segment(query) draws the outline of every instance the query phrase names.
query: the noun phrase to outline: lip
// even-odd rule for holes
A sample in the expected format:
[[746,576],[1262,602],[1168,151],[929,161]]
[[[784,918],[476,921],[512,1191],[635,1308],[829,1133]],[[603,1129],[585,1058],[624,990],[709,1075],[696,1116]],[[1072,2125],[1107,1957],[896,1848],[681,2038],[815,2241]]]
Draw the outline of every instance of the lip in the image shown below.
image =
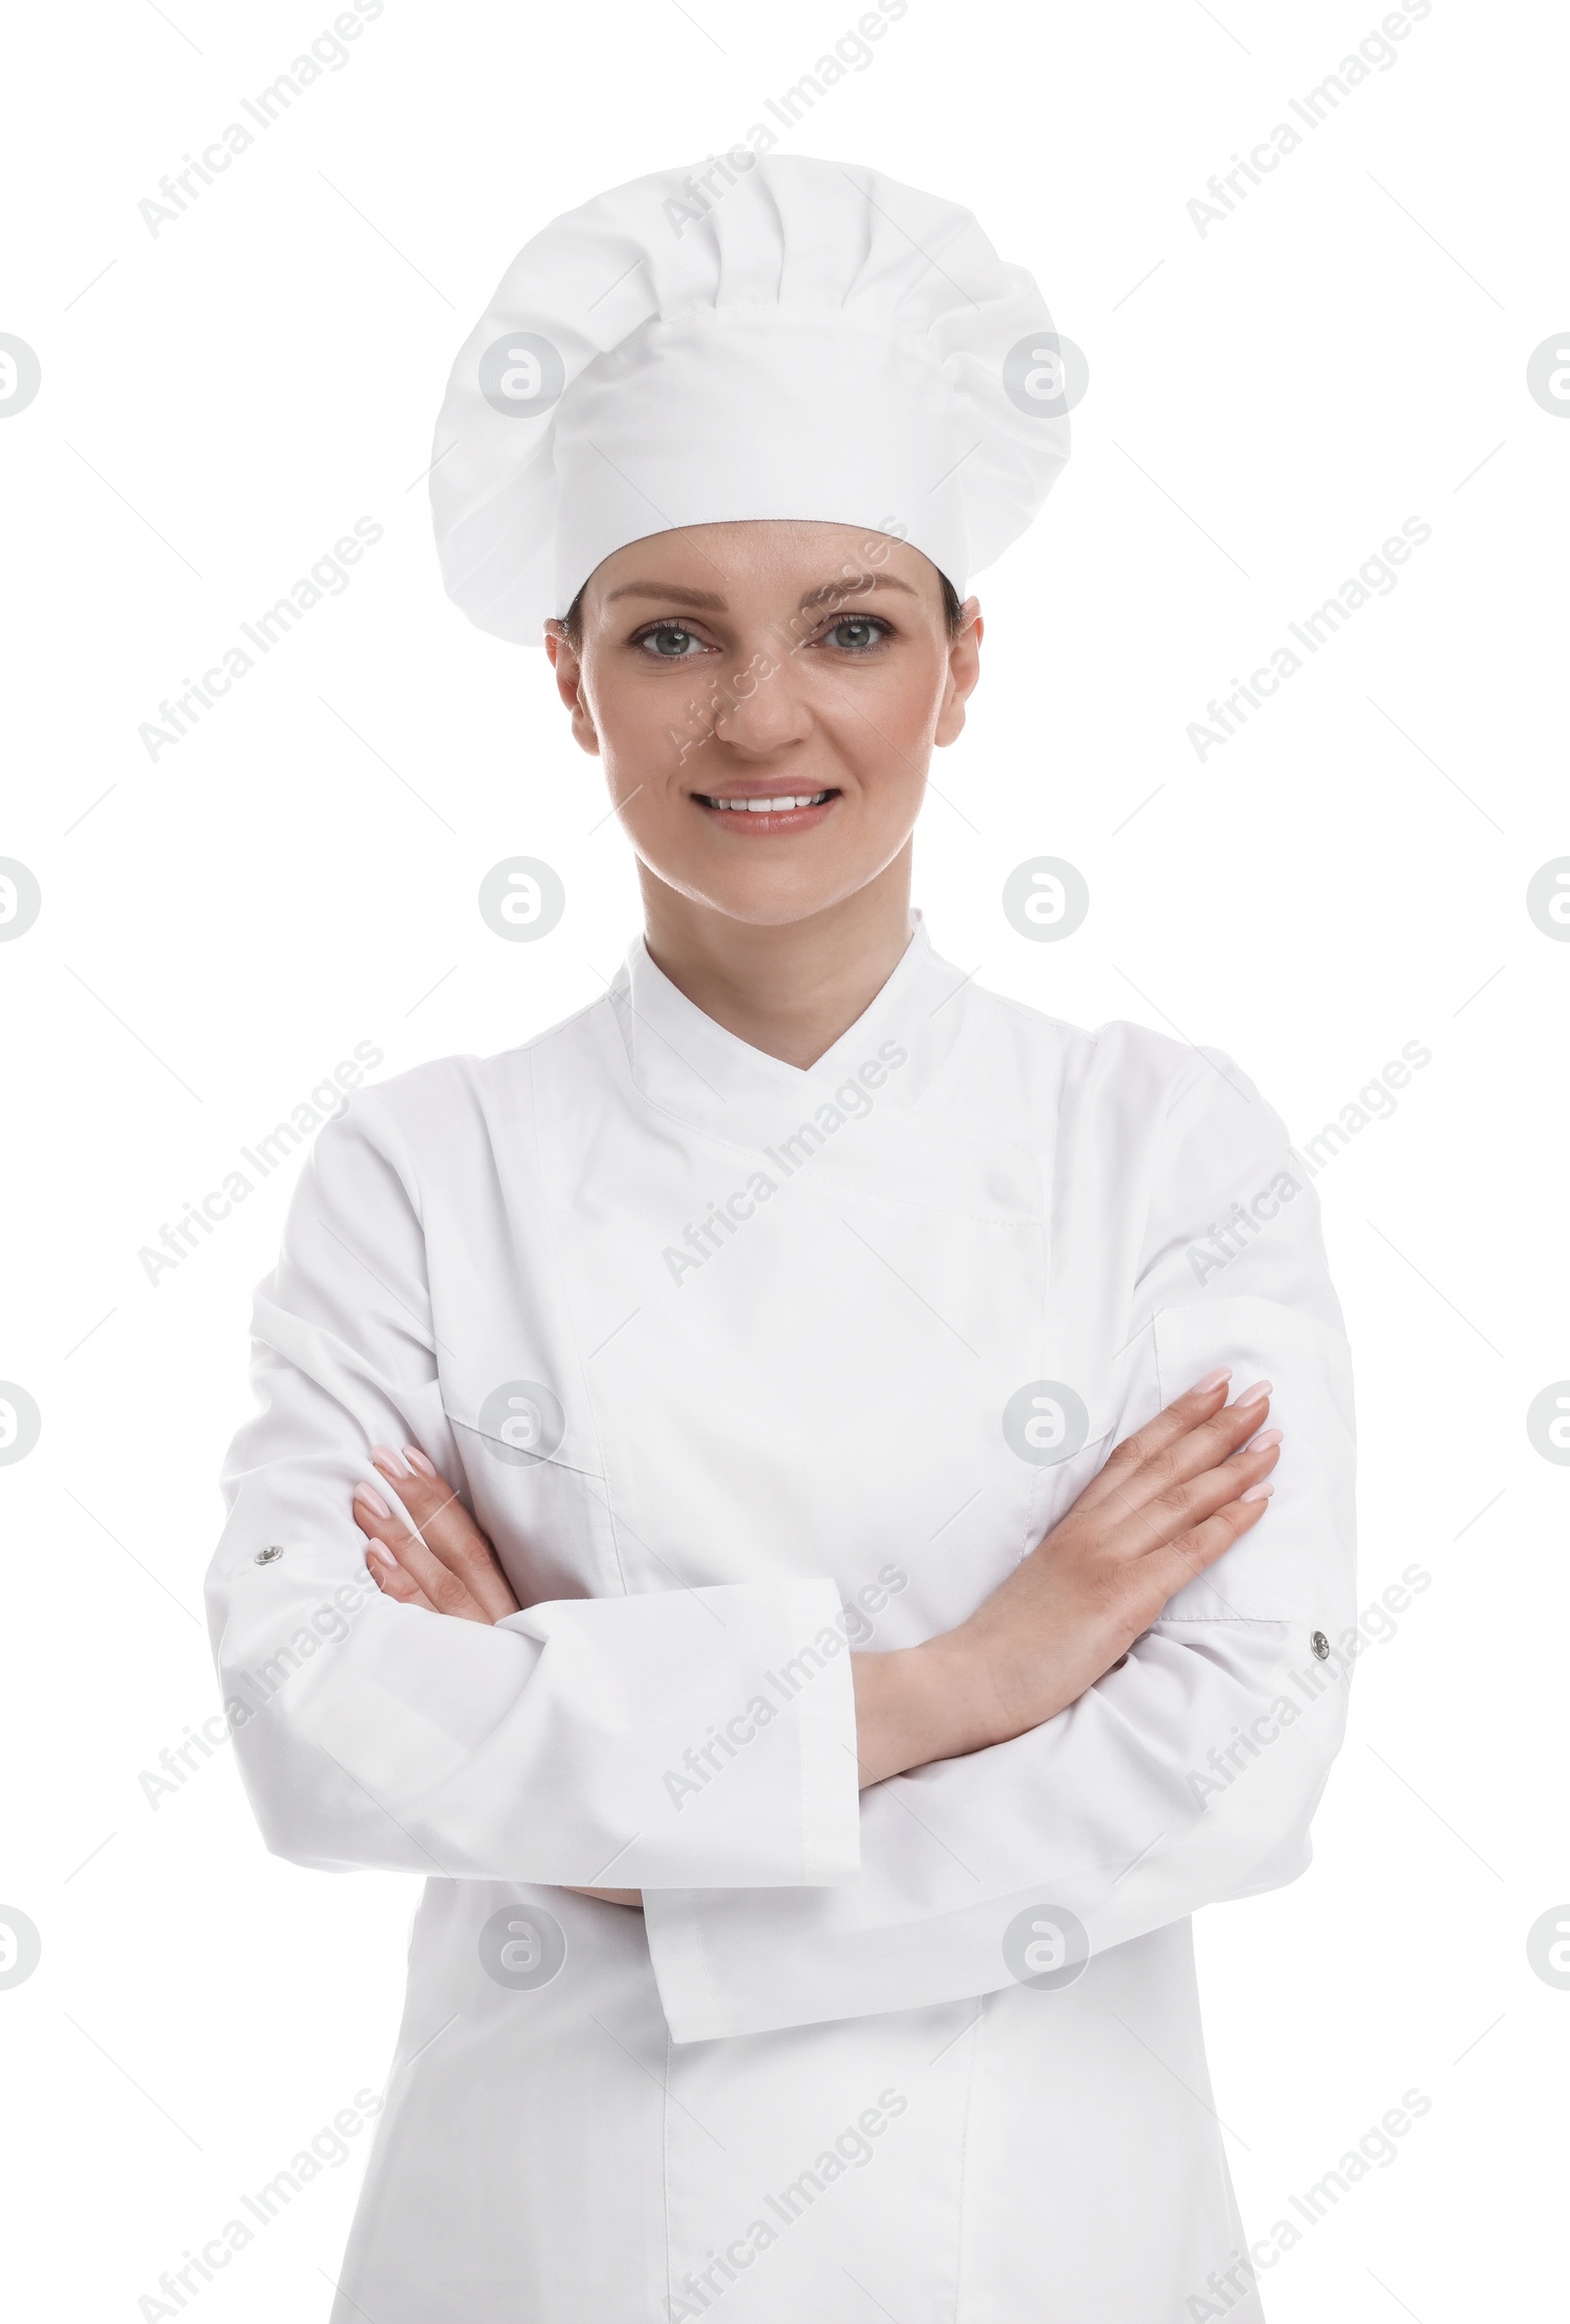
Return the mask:
[[739,839],[777,837],[812,829],[828,819],[843,794],[831,786],[823,786],[828,796],[811,807],[756,813],[708,805],[709,796],[732,798],[776,798],[802,795],[801,786],[783,782],[743,785],[713,795],[688,794],[711,825],[721,827]]

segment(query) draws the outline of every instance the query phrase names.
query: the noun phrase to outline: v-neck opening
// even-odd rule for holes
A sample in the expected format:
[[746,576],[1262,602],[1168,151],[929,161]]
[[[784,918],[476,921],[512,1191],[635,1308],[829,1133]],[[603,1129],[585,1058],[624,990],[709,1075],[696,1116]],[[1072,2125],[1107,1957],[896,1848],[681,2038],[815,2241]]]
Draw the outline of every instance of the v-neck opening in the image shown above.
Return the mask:
[[636,1086],[658,1107],[728,1136],[748,1137],[760,1106],[772,1124],[780,1111],[821,1095],[862,1067],[879,1062],[880,1049],[900,1052],[899,1099],[907,1104],[927,1084],[959,1035],[962,1008],[944,1009],[969,979],[934,952],[920,913],[913,910],[910,940],[895,967],[864,1009],[813,1065],[803,1069],[755,1046],[706,1014],[658,968],[640,933],[606,996],[614,1011]]

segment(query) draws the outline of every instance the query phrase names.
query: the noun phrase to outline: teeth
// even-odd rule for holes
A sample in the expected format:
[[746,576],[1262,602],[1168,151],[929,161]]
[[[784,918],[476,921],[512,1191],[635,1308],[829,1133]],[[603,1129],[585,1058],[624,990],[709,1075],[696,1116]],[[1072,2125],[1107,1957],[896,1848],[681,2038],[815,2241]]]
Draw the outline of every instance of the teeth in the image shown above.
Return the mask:
[[829,795],[827,790],[809,795],[739,799],[709,798],[706,803],[717,810],[758,813],[784,812],[817,805],[826,801]]

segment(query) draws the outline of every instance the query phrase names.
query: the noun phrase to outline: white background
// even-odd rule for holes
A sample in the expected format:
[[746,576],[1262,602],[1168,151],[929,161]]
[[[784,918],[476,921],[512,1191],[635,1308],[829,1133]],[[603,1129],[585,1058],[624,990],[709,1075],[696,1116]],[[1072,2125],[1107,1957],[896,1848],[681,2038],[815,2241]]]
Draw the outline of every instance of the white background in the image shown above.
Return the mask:
[[[1257,2238],[1414,2086],[1432,2110],[1265,2279],[1271,2324],[1535,2313],[1558,2279],[1570,2000],[1528,1967],[1527,1928],[1570,1894],[1563,1781],[1566,1470],[1531,1449],[1526,1405],[1570,1369],[1563,1204],[1565,990],[1570,955],[1527,917],[1529,875],[1570,847],[1563,724],[1565,483],[1570,428],[1527,394],[1528,356],[1566,326],[1562,15],[1442,0],[1275,174],[1201,237],[1185,207],[1380,23],[1378,0],[1286,10],[1248,0],[1125,0],[1117,9],[912,6],[780,149],[862,161],[973,206],[1005,255],[1029,265],[1092,370],[1069,467],[1032,533],[982,579],[987,667],[966,736],[936,766],[916,882],[939,950],[994,986],[1088,1026],[1123,1015],[1230,1050],[1306,1139],[1410,1040],[1433,1060],[1318,1181],[1359,1375],[1364,1605],[1414,1561],[1432,1583],[1363,1662],[1306,1879],[1198,1923],[1215,2085],[1246,2224]],[[281,1170],[155,1287],[137,1254],[364,1039],[396,1071],[434,1054],[506,1047],[595,996],[637,925],[629,856],[536,655],[484,638],[441,597],[422,477],[449,361],[519,243],[600,187],[728,145],[855,23],[856,5],[601,0],[591,11],[391,0],[349,52],[177,220],[151,235],[136,206],[332,22],[333,5],[88,0],[13,19],[1,150],[10,249],[0,323],[38,351],[42,391],[0,429],[8,690],[0,845],[42,883],[38,924],[0,953],[8,1121],[0,1369],[42,1408],[37,1450],[0,1472],[5,1640],[1,1897],[41,1928],[41,1967],[0,2000],[0,2159],[16,2314],[122,2318],[389,2063],[414,1883],[300,1872],[264,1854],[225,1749],[154,1808],[138,1777],[216,1707],[199,1589],[221,1517],[215,1472],[243,1409],[249,1289],[271,1264],[292,1169]],[[323,2316],[369,2139],[366,2133],[191,2305],[216,2320]],[[136,730],[363,515],[386,537],[195,731],[152,762]],[[1234,738],[1200,762],[1184,731],[1412,515],[1433,538]],[[1090,882],[1090,918],[1065,944],[1030,944],[1001,914],[1005,875],[1037,854],[1067,856]],[[569,906],[548,942],[503,944],[476,912],[481,875],[516,853],[556,866]]]

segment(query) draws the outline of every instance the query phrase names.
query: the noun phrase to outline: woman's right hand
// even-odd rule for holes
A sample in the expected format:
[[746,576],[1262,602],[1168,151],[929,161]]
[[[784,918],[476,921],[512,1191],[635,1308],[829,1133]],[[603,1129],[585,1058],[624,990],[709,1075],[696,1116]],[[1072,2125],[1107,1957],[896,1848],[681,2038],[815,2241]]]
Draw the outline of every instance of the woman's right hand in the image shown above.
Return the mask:
[[989,1747],[1038,1726],[1074,1701],[1123,1657],[1182,1586],[1220,1558],[1263,1517],[1271,1489],[1264,1481],[1279,1460],[1280,1430],[1258,1434],[1269,1412],[1270,1382],[1261,1382],[1228,1405],[1228,1374],[1220,1371],[1180,1397],[1118,1448],[1063,1518],[965,1623],[918,1648],[853,1656],[863,1786],[926,1763]]

